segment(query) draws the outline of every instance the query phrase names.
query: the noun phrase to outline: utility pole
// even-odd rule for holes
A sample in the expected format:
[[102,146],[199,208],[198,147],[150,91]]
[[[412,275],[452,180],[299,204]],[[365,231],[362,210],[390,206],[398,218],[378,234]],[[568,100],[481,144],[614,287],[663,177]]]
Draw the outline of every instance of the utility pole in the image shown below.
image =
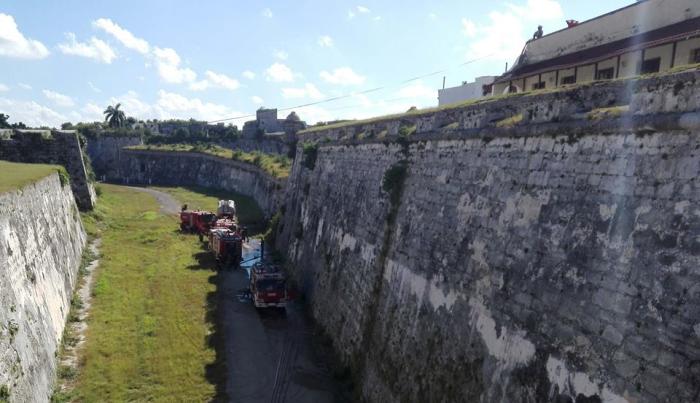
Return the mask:
[[444,91],[445,87],[446,76],[443,76],[443,81],[442,88]]

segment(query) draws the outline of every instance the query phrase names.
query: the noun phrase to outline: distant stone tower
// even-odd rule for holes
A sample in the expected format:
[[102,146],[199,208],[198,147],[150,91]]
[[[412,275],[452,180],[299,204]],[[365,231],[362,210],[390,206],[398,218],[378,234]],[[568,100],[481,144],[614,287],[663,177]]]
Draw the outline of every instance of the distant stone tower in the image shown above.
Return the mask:
[[277,109],[269,109],[259,108],[256,113],[256,117],[258,128],[263,130],[266,133],[271,133],[278,132],[279,128],[277,116]]
[[296,135],[298,131],[306,129],[306,123],[300,119],[298,115],[293,111],[292,111],[285,120],[283,124],[283,128],[288,142],[292,142],[296,140]]

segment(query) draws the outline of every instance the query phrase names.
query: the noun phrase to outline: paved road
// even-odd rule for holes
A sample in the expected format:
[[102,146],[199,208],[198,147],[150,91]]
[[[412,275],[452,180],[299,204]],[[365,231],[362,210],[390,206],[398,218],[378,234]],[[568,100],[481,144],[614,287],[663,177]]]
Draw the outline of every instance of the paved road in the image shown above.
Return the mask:
[[[339,390],[322,358],[315,357],[312,347],[312,328],[298,303],[289,304],[285,312],[274,310],[256,310],[250,301],[239,296],[247,289],[249,279],[247,269],[258,260],[260,253],[260,241],[252,240],[244,246],[243,256],[244,268],[221,272],[219,288],[219,306],[224,338],[226,365],[228,370],[225,389],[231,403],[257,403],[261,402],[280,403],[320,403],[337,401],[335,396]],[[161,213],[176,214],[180,211],[180,203],[169,194],[149,188],[129,187],[153,195],[161,205]]]
[[[224,332],[226,343],[225,353],[229,372],[227,380],[226,390],[231,402],[241,403],[266,402],[309,402],[333,402],[336,386],[323,360],[314,357],[311,342],[312,329],[298,304],[292,304],[283,312],[275,310],[256,310],[249,301],[239,298],[248,285],[248,273],[245,266],[242,270],[228,271],[222,273],[223,283],[220,290],[223,298]],[[251,240],[244,250],[244,261],[259,255],[259,241]],[[249,267],[255,260],[243,264]]]

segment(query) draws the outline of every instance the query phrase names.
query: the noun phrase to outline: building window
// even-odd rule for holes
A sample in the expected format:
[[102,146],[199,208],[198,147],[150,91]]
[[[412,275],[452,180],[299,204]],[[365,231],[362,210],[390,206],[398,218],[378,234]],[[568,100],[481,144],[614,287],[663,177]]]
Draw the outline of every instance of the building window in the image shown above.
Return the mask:
[[603,69],[598,71],[596,79],[599,80],[609,80],[614,78],[614,68],[610,67],[612,68]]
[[508,89],[508,93],[517,93],[518,91],[516,86],[512,85],[510,85]]
[[532,89],[534,90],[545,89],[546,87],[546,82],[538,82],[540,83],[535,83],[532,85]]
[[655,73],[660,71],[660,63],[661,59],[659,58],[653,58],[655,59],[650,59],[642,61],[641,67],[640,74],[646,74]]
[[567,76],[562,78],[561,80],[561,84],[564,85],[572,84],[576,83],[576,77],[572,75],[571,76]]
[[700,48],[693,50],[691,57],[691,63],[700,63]]

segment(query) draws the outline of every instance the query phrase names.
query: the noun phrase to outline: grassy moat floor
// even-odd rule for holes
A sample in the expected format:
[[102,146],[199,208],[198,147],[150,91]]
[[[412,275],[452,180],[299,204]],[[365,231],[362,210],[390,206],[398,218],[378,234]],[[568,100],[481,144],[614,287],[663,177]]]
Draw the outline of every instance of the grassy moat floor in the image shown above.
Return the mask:
[[22,188],[62,169],[62,168],[56,165],[36,164],[17,163],[0,160],[0,194]]
[[[226,372],[220,354],[215,325],[217,273],[212,270],[214,261],[194,236],[179,233],[177,216],[162,214],[155,198],[146,193],[120,186],[101,185],[101,194],[97,209],[83,217],[88,233],[101,238],[100,263],[96,271],[85,343],[75,371],[59,371],[59,383],[64,391],[54,394],[54,401],[76,401],[87,402],[110,401],[207,401],[221,398],[222,378]],[[173,194],[180,202],[209,209],[216,208],[217,197],[181,188],[163,190]],[[235,196],[241,216],[251,219],[261,216],[256,204]]]

